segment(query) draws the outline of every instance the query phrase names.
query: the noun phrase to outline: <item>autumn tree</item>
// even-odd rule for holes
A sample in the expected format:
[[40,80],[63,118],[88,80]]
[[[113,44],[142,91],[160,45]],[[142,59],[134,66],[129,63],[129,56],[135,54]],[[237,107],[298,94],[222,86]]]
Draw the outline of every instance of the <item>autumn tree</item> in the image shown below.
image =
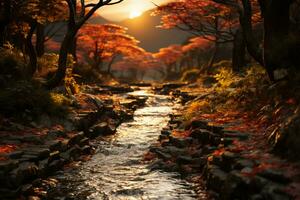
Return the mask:
[[[210,49],[212,49],[212,42],[209,41],[200,36],[201,37],[194,37],[190,39],[188,43],[182,46],[182,49],[183,55],[181,59],[181,68],[183,72],[186,68],[184,68],[184,65],[186,65],[186,67],[192,67],[196,66],[194,65],[195,61],[197,66],[200,67],[204,64],[205,60],[203,56],[204,56],[204,52],[206,52]],[[216,58],[211,58],[209,62],[213,62],[211,60]],[[204,68],[201,70],[205,70]]]
[[164,64],[166,68],[166,72],[167,76],[166,79],[168,79],[175,75],[177,76],[180,71],[179,66],[180,59],[182,58],[182,46],[178,45],[171,45],[169,46],[158,50],[160,51],[154,54],[153,55],[154,58],[159,60]]
[[124,27],[112,24],[99,25],[95,24],[87,24],[79,31],[78,38],[78,53],[84,55],[85,53],[85,58],[92,61],[92,67],[98,70],[103,68],[104,61],[107,63],[107,73],[111,74],[111,67],[113,63],[118,56],[132,57],[136,57],[140,54],[144,54],[144,50],[138,46],[139,41],[134,38],[126,33],[127,29]]
[[[1,46],[8,39],[14,41],[11,41],[22,49],[24,44],[27,55],[28,55],[29,59],[29,74],[32,75],[34,74],[37,68],[37,57],[36,48],[34,47],[32,39],[35,32],[37,33],[38,27],[41,25],[52,22],[59,18],[63,17],[63,7],[64,5],[61,0],[26,0],[22,1],[12,0],[2,0],[0,4],[4,6],[5,10],[1,10],[0,12],[3,17],[1,21],[3,22],[0,33],[2,39]],[[7,33],[9,30],[11,33],[9,38],[7,38],[8,34]],[[12,38],[13,35],[16,38]]]
[[[299,51],[299,36],[291,32],[291,7],[299,2],[296,0],[289,0],[285,1],[277,0],[260,0],[256,1],[244,0],[239,1],[231,0],[213,0],[220,4],[225,5],[234,10],[239,14],[239,22],[243,30],[243,33],[249,54],[258,62],[265,67],[271,80],[275,81],[274,72],[275,69],[286,68],[296,68],[299,64],[294,52]],[[264,30],[264,35],[263,48],[261,48],[260,41],[257,41],[254,36],[252,20],[253,14],[253,7],[259,5],[261,16],[263,18]]]
[[[133,80],[131,79],[138,80],[138,79],[142,80],[147,71],[153,70],[157,70],[160,71],[159,67],[160,68],[162,63],[155,59],[152,53],[146,52],[142,53],[144,54],[139,54],[133,57],[131,56],[127,56],[125,57],[121,60],[117,62],[113,65],[113,69],[117,70],[122,73],[122,72],[126,72],[130,74],[131,81]],[[140,75],[140,78],[137,76]]]
[[210,0],[185,0],[181,1],[177,1],[171,2],[161,6],[158,6],[157,11],[153,14],[162,14],[162,28],[177,28],[181,30],[189,32],[196,36],[201,37],[205,39],[214,43],[215,47],[211,59],[210,66],[213,64],[220,44],[229,42],[233,41],[237,18],[236,15],[232,14],[231,10],[225,6],[214,2]]
[[48,88],[52,88],[60,84],[63,79],[64,79],[66,72],[67,60],[68,54],[70,51],[71,47],[74,42],[76,35],[80,29],[86,22],[99,8],[104,6],[113,5],[121,2],[123,0],[115,0],[117,1],[109,0],[100,0],[95,3],[91,3],[88,1],[83,0],[79,1],[75,0],[66,0],[67,5],[69,14],[67,22],[67,31],[65,35],[59,52],[58,68],[53,78],[48,81],[46,85]]

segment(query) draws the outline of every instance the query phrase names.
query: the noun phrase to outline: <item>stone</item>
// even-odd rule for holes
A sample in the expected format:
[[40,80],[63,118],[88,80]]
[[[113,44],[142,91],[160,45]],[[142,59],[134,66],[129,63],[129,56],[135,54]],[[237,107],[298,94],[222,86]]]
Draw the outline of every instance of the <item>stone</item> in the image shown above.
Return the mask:
[[254,190],[261,191],[264,186],[268,184],[269,181],[266,179],[262,177],[255,175],[257,176],[254,176],[251,180],[250,184],[253,189],[254,187]]
[[100,123],[99,123],[90,128],[91,137],[96,137],[102,135],[108,135],[113,133],[115,131],[113,130],[109,126],[107,122],[102,122]]
[[235,138],[222,138],[221,141],[224,145],[226,147],[232,144],[233,144],[233,142],[237,139]]
[[179,148],[184,148],[190,146],[193,142],[193,138],[188,137],[184,138],[179,138],[171,137],[170,135],[169,139],[170,143]]
[[15,186],[19,186],[22,182],[26,180],[31,179],[37,176],[39,168],[38,170],[38,168],[34,163],[30,162],[22,162],[24,163],[20,163],[19,167],[13,170],[9,173],[9,180],[10,184],[14,185]]
[[20,189],[22,188],[18,187],[16,189],[6,188],[0,188],[0,199],[6,200],[13,199],[17,199],[18,194],[20,193]]
[[186,150],[181,148],[178,148],[174,146],[165,146],[164,149],[170,154],[175,157],[176,156],[184,155],[186,154]]
[[50,150],[51,151],[60,151],[62,150],[61,146],[62,148],[62,142],[59,140],[48,140],[50,141],[46,141],[45,146],[47,146]]
[[50,153],[50,150],[47,148],[40,146],[42,147],[32,146],[34,147],[30,147],[23,150],[24,151],[24,155],[22,156],[26,155],[29,155],[36,156],[36,160],[42,159],[48,157]]
[[7,154],[8,157],[12,159],[17,159],[22,157],[20,156],[22,156],[24,152],[20,150],[16,150],[18,151],[14,151]]
[[84,138],[84,132],[80,132],[73,134],[70,138],[68,144],[69,145],[71,146],[75,144],[79,144],[80,140]]
[[27,195],[31,193],[32,193],[33,189],[33,188],[32,184],[26,184],[21,187],[21,192],[23,195]]
[[156,148],[155,152],[158,156],[164,160],[169,160],[173,157],[171,155],[167,153],[157,149]]
[[39,174],[41,176],[45,176],[47,172],[48,164],[48,157],[47,159],[41,160],[38,162]]
[[56,139],[58,137],[65,137],[66,135],[64,131],[60,130],[52,130],[48,131],[48,132],[46,136],[46,139],[47,141]]
[[81,147],[82,147],[89,144],[89,139],[85,137],[84,138],[80,140],[79,145]]
[[163,164],[164,166],[164,161],[162,159],[158,159],[156,160],[150,164],[147,168],[148,168],[152,171],[155,170],[162,169]]
[[28,200],[39,200],[41,199],[37,196],[30,196],[29,195]]
[[88,145],[84,145],[81,149],[82,153],[85,154],[91,154],[93,152],[93,148],[92,147]]
[[5,161],[0,161],[0,171],[4,172],[5,173],[12,170],[13,169],[17,167],[18,167],[19,163],[17,160],[7,160]]
[[240,156],[239,155],[235,153],[233,153],[229,151],[225,151],[224,153],[223,151],[222,157],[223,163],[222,161],[222,166],[224,169],[224,170],[228,171],[232,169],[236,159]]
[[239,172],[237,171],[231,171],[228,175],[228,176],[223,187],[221,191],[221,198],[224,199],[248,199],[249,194],[253,193],[253,192],[249,186],[250,186],[250,179]]
[[235,169],[240,170],[246,167],[252,168],[256,165],[255,164],[252,160],[246,159],[237,159],[235,162],[234,166],[232,167]]
[[170,138],[168,136],[164,135],[159,135],[159,141],[169,140],[168,139]]
[[279,171],[274,169],[268,169],[264,170],[258,173],[259,176],[272,180],[272,181],[284,184],[286,184],[290,182],[290,179],[284,175],[283,171]]
[[26,135],[21,137],[20,136],[20,140],[24,143],[29,143],[38,144],[42,144],[43,142],[42,138],[40,136],[32,135]]
[[234,131],[224,131],[223,137],[230,138],[237,138],[239,140],[247,140],[249,138],[249,134],[245,133],[238,132]]
[[188,156],[178,156],[176,160],[177,163],[181,165],[190,164],[194,163],[194,159],[192,157]]
[[64,160],[62,159],[57,159],[59,160],[54,160],[50,162],[49,163],[48,165],[49,171],[50,172],[54,173],[53,172],[58,170],[62,168],[64,164]]
[[208,122],[201,120],[192,120],[188,126],[187,125],[186,129],[190,129],[190,128],[194,129],[198,128],[203,129],[209,129],[210,127],[208,124]]
[[172,132],[168,129],[165,129],[161,130],[161,135],[170,136]]
[[284,187],[280,186],[276,184],[271,183],[267,185],[266,185],[263,189],[261,193],[264,198],[264,199],[281,200],[289,200],[293,198],[287,194],[284,190]]
[[264,200],[264,197],[260,194],[257,194],[250,196],[249,200]]
[[56,160],[60,158],[60,152],[58,151],[53,151],[55,152],[51,152],[49,155],[49,163],[53,161],[54,160]]
[[206,171],[206,175],[207,187],[210,189],[212,189],[218,192],[220,192],[227,178],[228,174],[220,169],[220,168],[215,165],[208,165]]

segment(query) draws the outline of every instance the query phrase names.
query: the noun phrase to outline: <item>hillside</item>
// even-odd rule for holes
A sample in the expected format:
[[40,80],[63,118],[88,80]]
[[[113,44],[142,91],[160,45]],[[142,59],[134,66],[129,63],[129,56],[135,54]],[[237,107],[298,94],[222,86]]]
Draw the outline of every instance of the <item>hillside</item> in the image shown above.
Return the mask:
[[141,42],[140,46],[148,51],[153,52],[157,52],[160,48],[165,47],[172,44],[180,44],[186,40],[191,35],[185,32],[175,29],[171,30],[165,30],[157,27],[160,23],[160,16],[152,16],[150,15],[152,11],[144,12],[140,17],[125,20],[121,22],[110,22],[100,17],[93,18],[90,22],[95,23],[115,23],[123,26],[128,27],[128,33],[133,36]]

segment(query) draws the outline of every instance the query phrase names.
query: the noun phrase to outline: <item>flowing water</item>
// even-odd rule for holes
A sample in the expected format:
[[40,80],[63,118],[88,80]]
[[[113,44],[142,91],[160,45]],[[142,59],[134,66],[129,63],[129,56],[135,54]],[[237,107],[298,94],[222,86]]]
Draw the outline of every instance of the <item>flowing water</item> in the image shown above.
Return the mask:
[[168,116],[176,106],[171,101],[168,96],[152,94],[150,90],[143,89],[130,94],[141,96],[145,95],[149,97],[144,107],[136,110],[134,116],[134,121],[126,122],[119,126],[115,135],[107,138],[99,138],[96,142],[98,149],[95,155],[88,161],[81,164],[80,167],[71,171],[58,176],[61,183],[60,190],[61,194],[55,194],[55,199],[100,199],[110,200],[119,199],[125,200],[135,199],[142,200],[150,199],[171,200],[182,199],[187,200],[192,199],[196,199],[196,194],[194,193],[190,184],[180,178],[179,174],[159,171],[154,171],[150,170],[148,165],[141,162],[144,154],[148,150],[150,145],[156,142],[161,130],[167,123],[169,119]]

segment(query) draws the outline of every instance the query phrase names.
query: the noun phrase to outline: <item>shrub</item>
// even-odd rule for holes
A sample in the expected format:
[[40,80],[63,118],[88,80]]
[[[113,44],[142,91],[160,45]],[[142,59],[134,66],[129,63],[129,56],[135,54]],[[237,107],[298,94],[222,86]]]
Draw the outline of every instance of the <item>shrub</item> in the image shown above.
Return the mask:
[[26,81],[19,81],[7,88],[0,90],[0,113],[5,116],[10,117],[14,117],[23,118],[27,115],[33,118],[38,118],[42,114],[47,114],[53,116],[64,117],[68,110],[68,105],[70,105],[70,102],[67,98],[60,94],[51,93],[48,91],[43,89],[36,84]]
[[2,81],[2,86],[4,85],[11,80],[19,80],[23,78],[26,67],[22,53],[11,45],[10,44],[6,44],[4,48],[0,48],[0,73]]
[[187,111],[185,114],[185,118],[188,120],[192,119],[195,116],[200,113],[208,113],[212,112],[212,107],[209,101],[205,100],[201,100],[193,102],[188,106]]
[[196,82],[198,78],[200,73],[200,69],[194,68],[195,69],[190,69],[185,71],[182,76],[181,79],[181,81],[188,82],[193,83],[191,82]]

